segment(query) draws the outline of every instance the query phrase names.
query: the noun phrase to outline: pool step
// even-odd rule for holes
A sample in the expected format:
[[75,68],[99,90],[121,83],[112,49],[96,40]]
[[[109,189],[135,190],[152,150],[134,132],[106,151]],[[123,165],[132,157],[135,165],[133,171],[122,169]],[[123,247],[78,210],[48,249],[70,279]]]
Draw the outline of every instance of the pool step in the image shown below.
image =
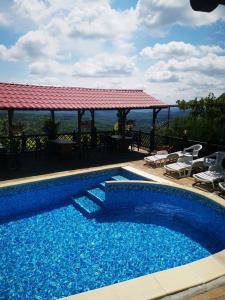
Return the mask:
[[102,182],[99,184],[100,188],[104,190],[105,188],[105,182],[106,181]]
[[94,188],[87,191],[87,196],[92,199],[95,203],[101,206],[102,206],[105,200],[105,191],[104,191],[100,188]]
[[129,180],[129,179],[121,175],[115,175],[117,176],[113,176],[112,179],[118,181],[125,180]]
[[72,198],[72,201],[75,207],[79,209],[82,213],[89,216],[94,213],[101,209],[99,205],[94,202],[93,200],[86,196],[80,196],[82,197]]
[[[77,197],[72,198],[72,201],[75,207],[81,211],[81,212],[87,216],[89,216],[94,213],[101,209],[102,208],[100,207],[104,205],[105,197],[105,180],[104,182],[100,182],[97,187],[91,189],[86,191],[85,195],[75,198]],[[111,178],[110,180],[120,181],[123,180],[129,180],[129,179],[121,175],[117,175],[112,177]]]

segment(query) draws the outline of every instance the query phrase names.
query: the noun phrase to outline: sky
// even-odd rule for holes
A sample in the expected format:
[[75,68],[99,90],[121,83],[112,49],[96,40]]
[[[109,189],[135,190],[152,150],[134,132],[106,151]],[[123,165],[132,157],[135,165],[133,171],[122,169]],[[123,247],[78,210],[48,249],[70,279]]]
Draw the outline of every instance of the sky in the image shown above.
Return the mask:
[[211,13],[195,12],[191,8],[188,0],[0,0],[0,82],[28,83],[42,85],[69,86],[107,88],[141,89],[155,97],[168,103],[174,103],[179,99],[190,99],[207,96],[211,91],[218,95],[225,91],[225,6],[220,6]]

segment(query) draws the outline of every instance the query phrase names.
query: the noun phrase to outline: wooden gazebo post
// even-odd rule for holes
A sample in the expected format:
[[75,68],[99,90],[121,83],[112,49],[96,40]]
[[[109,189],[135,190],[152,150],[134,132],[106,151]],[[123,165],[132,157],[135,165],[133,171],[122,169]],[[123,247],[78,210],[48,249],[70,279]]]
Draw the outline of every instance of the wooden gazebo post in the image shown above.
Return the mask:
[[130,111],[130,109],[123,109],[122,112],[122,138],[125,139],[126,131],[126,120],[127,116]]
[[152,127],[150,133],[150,152],[154,151],[155,149],[155,133],[156,119],[158,114],[161,110],[161,108],[155,109],[157,108],[153,108],[152,119]]
[[96,147],[97,139],[96,133],[97,134],[95,127],[95,110],[93,109],[90,110],[91,116],[91,145],[92,147]]
[[119,135],[122,135],[122,110],[120,109],[119,108],[117,112],[118,122],[118,131]]
[[8,131],[9,141],[10,149],[12,152],[13,144],[13,119],[14,111],[13,109],[9,109],[8,112]]
[[170,105],[168,108],[167,122],[167,126],[169,129],[170,123],[170,115],[171,111],[170,110]]
[[121,112],[121,118],[122,116],[121,123],[122,127],[121,125],[122,137],[123,141],[125,138],[126,124],[126,116],[124,108]]
[[82,118],[85,112],[85,110],[83,109],[78,109],[78,144],[80,147],[81,143],[81,126]]
[[55,111],[53,110],[50,111],[51,115],[51,119],[53,124],[55,124]]
[[129,109],[125,110],[127,109],[119,109],[118,112],[118,124],[119,130],[118,130],[120,135],[121,135],[123,139],[125,138],[126,128],[126,119],[127,115],[130,111]]
[[13,109],[9,109],[8,112],[8,134],[10,138],[13,136],[13,119],[14,111]]

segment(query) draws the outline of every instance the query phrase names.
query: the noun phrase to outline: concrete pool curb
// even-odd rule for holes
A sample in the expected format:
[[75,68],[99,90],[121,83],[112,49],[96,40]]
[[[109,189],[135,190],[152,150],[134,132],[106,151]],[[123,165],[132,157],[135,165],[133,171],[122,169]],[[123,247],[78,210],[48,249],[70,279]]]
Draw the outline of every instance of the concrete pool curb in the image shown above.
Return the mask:
[[105,300],[127,300],[125,299],[136,300],[158,299],[184,291],[186,291],[191,288],[203,285],[221,277],[225,276],[225,250],[224,250],[209,257],[184,265],[155,273],[108,286],[76,295],[63,298],[65,300]]
[[[94,290],[66,297],[61,299],[74,300],[113,300],[117,299],[122,300],[136,300],[157,299],[171,297],[177,297],[180,292],[184,293],[182,298],[175,298],[178,299],[185,299],[185,294],[192,290],[203,288],[205,285],[220,279],[225,281],[225,250],[224,250],[213,255],[185,265],[147,275]],[[225,204],[224,200],[215,195],[189,187],[185,187],[170,181],[137,169],[127,164],[114,164],[112,165],[82,169],[83,170],[67,171],[63,172],[37,176],[27,178],[23,178],[19,180],[10,180],[0,183],[0,188],[40,181],[76,175],[77,174],[88,173],[116,168],[120,167],[137,175],[142,176],[152,181],[147,182],[143,180],[110,182],[109,183],[116,185],[140,183],[148,185],[162,185],[192,192],[196,194],[204,196],[211,201],[215,202],[225,208]]]

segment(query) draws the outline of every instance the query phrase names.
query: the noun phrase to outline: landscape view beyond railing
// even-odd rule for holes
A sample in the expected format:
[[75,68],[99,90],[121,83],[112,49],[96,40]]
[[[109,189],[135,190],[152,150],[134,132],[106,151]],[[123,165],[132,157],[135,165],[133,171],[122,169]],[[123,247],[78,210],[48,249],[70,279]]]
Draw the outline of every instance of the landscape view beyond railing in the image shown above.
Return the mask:
[[[15,111],[14,116],[14,123],[20,123],[23,125],[25,134],[27,135],[44,133],[43,128],[45,120],[50,117],[50,111]],[[133,110],[128,114],[127,118],[130,119],[135,120],[135,130],[141,130],[145,132],[150,132],[152,121],[152,110]],[[77,128],[77,112],[73,111],[69,112],[61,111],[55,111],[55,121],[60,122],[59,129],[59,133],[71,132]],[[117,111],[107,111],[96,111],[95,116],[95,125],[98,131],[112,130],[114,125],[117,121]],[[6,133],[5,125],[7,122],[7,111],[0,111],[0,135],[5,135]],[[168,117],[168,109],[162,109],[158,115],[157,122],[159,123],[167,121]],[[172,119],[178,116],[183,116],[187,114],[187,112],[179,110],[179,109],[175,107],[171,109],[171,119]],[[83,120],[91,120],[90,112],[86,111]]]

